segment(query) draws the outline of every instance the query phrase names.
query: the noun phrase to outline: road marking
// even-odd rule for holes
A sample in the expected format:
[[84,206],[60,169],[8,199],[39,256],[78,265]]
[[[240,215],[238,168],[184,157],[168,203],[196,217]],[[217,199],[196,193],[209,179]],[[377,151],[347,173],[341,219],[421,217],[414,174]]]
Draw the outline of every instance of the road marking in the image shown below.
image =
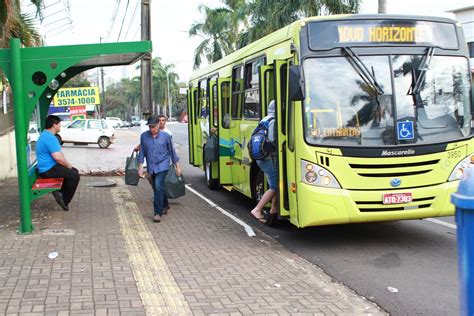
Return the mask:
[[118,219],[132,271],[134,275],[140,296],[147,315],[160,315],[164,314],[183,315],[192,315],[191,310],[166,263],[157,245],[153,236],[147,227],[136,203],[134,202],[130,191],[126,188],[122,179],[118,181],[119,186],[115,188],[111,189],[113,199],[118,216]]
[[186,188],[209,204],[210,206],[215,208],[223,214],[227,216],[237,223],[244,227],[244,228],[246,232],[249,237],[252,237],[257,236],[256,235],[252,228],[247,224],[240,219],[231,214],[216,204],[211,200],[207,198],[195,190],[193,189],[188,185],[186,185]]
[[454,224],[449,223],[439,220],[432,218],[426,218],[423,220],[427,221],[443,226],[454,229],[455,231],[457,228],[458,227]]

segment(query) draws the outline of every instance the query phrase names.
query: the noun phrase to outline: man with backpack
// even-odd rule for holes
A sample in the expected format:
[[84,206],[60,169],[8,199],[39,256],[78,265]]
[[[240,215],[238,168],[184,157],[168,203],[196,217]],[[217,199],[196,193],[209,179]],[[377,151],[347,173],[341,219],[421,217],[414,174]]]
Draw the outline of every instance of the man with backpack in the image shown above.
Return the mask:
[[[278,211],[277,197],[278,185],[278,178],[276,162],[276,138],[274,134],[275,108],[275,103],[273,99],[268,105],[267,114],[259,123],[259,124],[253,133],[249,143],[249,152],[252,159],[255,160],[258,166],[266,175],[268,182],[268,189],[263,195],[261,199],[251,212],[251,216],[263,223],[271,225]],[[268,202],[271,202],[271,209],[266,219],[263,213],[263,209]]]

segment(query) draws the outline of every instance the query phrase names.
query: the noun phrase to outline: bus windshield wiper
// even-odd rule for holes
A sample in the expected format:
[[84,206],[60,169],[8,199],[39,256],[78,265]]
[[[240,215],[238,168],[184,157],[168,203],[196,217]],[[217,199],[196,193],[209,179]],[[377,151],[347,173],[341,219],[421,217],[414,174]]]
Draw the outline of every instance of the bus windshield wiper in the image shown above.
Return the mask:
[[418,77],[416,79],[413,84],[411,93],[409,94],[417,95],[419,94],[422,86],[426,78],[426,73],[429,66],[432,58],[434,54],[434,46],[429,46],[426,53],[422,59],[419,67],[420,73]]
[[377,81],[373,73],[371,73],[363,62],[355,52],[349,47],[342,47],[342,48],[346,53],[349,57],[351,61],[358,73],[366,83],[370,85],[373,90],[379,95],[383,95],[384,93],[383,89],[382,88]]

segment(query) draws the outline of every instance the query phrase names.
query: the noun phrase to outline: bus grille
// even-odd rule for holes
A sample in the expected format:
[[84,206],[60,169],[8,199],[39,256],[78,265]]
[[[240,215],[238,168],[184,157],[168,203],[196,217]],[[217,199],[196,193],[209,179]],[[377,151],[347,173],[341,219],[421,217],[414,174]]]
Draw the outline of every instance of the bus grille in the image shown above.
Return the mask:
[[[427,173],[432,171],[435,166],[439,163],[439,159],[434,160],[425,161],[417,162],[409,162],[405,163],[401,162],[397,162],[396,164],[375,164],[371,163],[365,164],[361,164],[349,163],[350,167],[360,176],[367,177],[397,177],[419,175]],[[405,170],[403,169],[411,167],[418,167],[417,170]],[[374,172],[370,172],[371,169]],[[364,170],[357,170],[362,169]]]
[[435,198],[436,197],[432,196],[428,197],[413,199],[412,203],[405,204],[389,205],[384,205],[382,201],[355,201],[356,204],[360,212],[376,212],[397,211],[401,211],[418,210],[426,208],[430,208],[432,203]]

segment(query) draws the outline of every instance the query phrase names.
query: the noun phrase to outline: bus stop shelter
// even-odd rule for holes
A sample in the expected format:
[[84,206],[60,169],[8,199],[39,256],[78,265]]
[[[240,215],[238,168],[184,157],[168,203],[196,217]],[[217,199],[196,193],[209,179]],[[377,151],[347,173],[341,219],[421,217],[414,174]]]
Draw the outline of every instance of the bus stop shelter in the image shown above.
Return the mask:
[[13,96],[15,135],[20,206],[20,224],[19,233],[30,234],[34,229],[31,219],[31,201],[56,189],[47,188],[33,191],[32,186],[36,179],[36,163],[28,165],[27,148],[27,136],[30,118],[36,109],[39,116],[40,130],[44,130],[44,123],[51,101],[56,93],[69,79],[82,72],[96,67],[129,65],[150,54],[152,50],[152,45],[150,41],[78,45],[41,47],[22,47],[19,39],[14,38],[10,40],[10,48],[0,49],[0,68],[9,80]]

